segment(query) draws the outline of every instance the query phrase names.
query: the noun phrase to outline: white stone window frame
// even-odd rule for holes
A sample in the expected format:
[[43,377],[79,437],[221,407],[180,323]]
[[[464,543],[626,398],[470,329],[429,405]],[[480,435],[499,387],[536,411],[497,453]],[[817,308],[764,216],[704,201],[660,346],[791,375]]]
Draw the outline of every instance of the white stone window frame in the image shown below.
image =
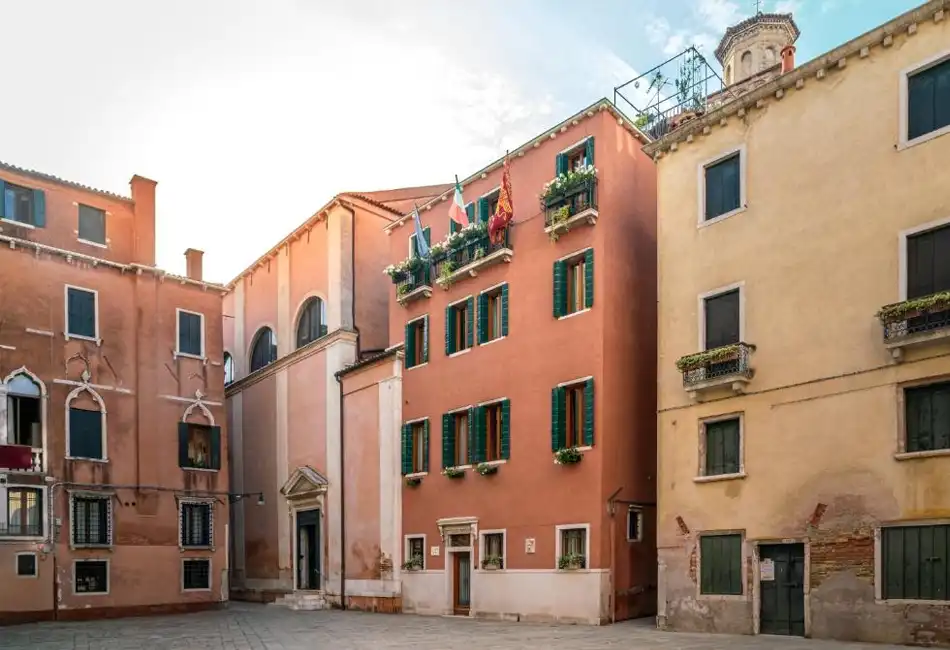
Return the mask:
[[[745,411],[737,411],[698,419],[698,458],[697,473],[693,480],[697,483],[704,483],[742,479],[746,477],[745,464]],[[739,471],[735,473],[707,475],[705,466],[707,441],[706,436],[707,425],[735,419],[739,420]]]
[[740,342],[744,342],[746,338],[746,296],[745,281],[739,281],[734,283],[713,289],[698,295],[698,344],[697,351],[706,351],[705,327],[706,323],[706,300],[711,299],[738,289],[739,293],[739,338]]
[[876,604],[899,605],[915,605],[922,606],[933,605],[946,607],[950,600],[950,596],[945,600],[905,599],[885,599],[883,595],[884,567],[882,530],[886,528],[916,527],[950,525],[950,518],[936,518],[934,519],[919,519],[882,522],[874,528],[874,596]]
[[8,522],[8,491],[25,489],[39,491],[41,495],[41,523],[42,527],[41,534],[36,536],[14,535],[0,535],[0,540],[10,541],[33,542],[45,540],[46,532],[50,530],[50,522],[49,518],[50,508],[47,500],[50,496],[49,490],[43,485],[13,483],[0,484],[0,521]]
[[[92,548],[112,548],[114,544],[114,513],[113,500],[115,496],[113,492],[102,492],[77,490],[69,492],[69,540],[71,549]],[[87,543],[79,543],[75,539],[76,499],[106,501],[106,516],[107,540],[105,544]]]
[[[174,358],[182,357],[196,359],[206,361],[206,320],[203,313],[193,311],[180,308],[176,308],[175,347]],[[199,354],[184,352],[180,349],[180,332],[181,318],[182,314],[194,315],[200,317],[200,349]]]
[[[214,531],[215,499],[211,498],[187,497],[178,497],[178,527],[177,529],[179,550],[183,552],[194,550],[215,550],[214,535]],[[209,544],[201,546],[185,545],[183,539],[184,505],[203,505],[207,507],[209,511],[208,526],[209,530],[208,532]]]
[[897,423],[894,458],[899,461],[933,457],[950,456],[950,448],[911,452],[907,451],[906,395],[906,389],[919,388],[950,381],[950,374],[944,374],[935,376],[926,377],[896,384]]
[[[17,579],[38,579],[39,574],[38,553],[34,551],[24,551],[14,553],[14,574]],[[19,558],[22,556],[32,556],[34,559],[34,570],[32,574],[21,574],[19,570]]]
[[[65,421],[66,459],[71,460],[80,460],[88,462],[94,462],[105,463],[109,462],[108,455],[107,411],[102,396],[90,385],[85,383],[82,385],[78,386],[68,394],[65,403]],[[82,392],[88,392],[95,402],[99,405],[101,418],[102,455],[102,459],[69,456],[70,444],[70,406],[73,400]]]
[[[697,198],[698,211],[697,216],[697,228],[703,228],[718,223],[747,210],[747,149],[744,143],[725,150],[713,157],[703,161],[697,167],[697,183],[698,187]],[[740,196],[739,207],[708,220],[705,219],[706,207],[706,171],[710,167],[736,155],[737,153],[739,157]]]
[[[472,326],[475,331],[472,332],[472,346],[457,350],[447,355],[447,358],[453,358],[470,352],[478,345],[477,338],[477,300],[474,294],[470,294],[458,299],[457,299],[446,305],[446,310],[454,309],[462,304],[468,305],[468,301],[472,299]],[[459,345],[458,340],[455,345]]]
[[[49,399],[45,383],[34,373],[25,366],[21,366],[7,375],[0,384],[0,444],[6,444],[9,438],[7,411],[7,400],[10,395],[7,387],[17,376],[22,375],[35,383],[39,388],[42,455],[42,463],[41,470],[45,472],[48,465],[48,461],[46,452],[48,444],[48,425],[49,417],[47,412]],[[13,397],[19,396],[14,392]]]
[[[704,530],[697,533],[695,537],[696,563],[696,571],[695,592],[697,600],[730,601],[749,601],[753,599],[752,591],[749,587],[748,572],[750,568],[748,562],[750,543],[747,538],[746,529],[723,529],[721,530]],[[701,594],[702,584],[702,552],[701,541],[703,537],[727,536],[728,535],[740,535],[740,584],[742,588],[742,594]]]
[[908,266],[908,241],[910,237],[921,234],[947,226],[950,226],[950,216],[938,219],[900,231],[898,238],[898,256],[899,260],[898,277],[898,301],[901,302],[907,300]]
[[[412,425],[421,423],[424,425],[429,422],[429,417],[423,417],[405,421],[403,424],[410,426],[410,447],[414,458],[416,453],[414,435],[412,431]],[[419,478],[427,476],[429,472],[424,470],[422,471],[409,473],[404,475],[402,479]],[[429,423],[430,435],[431,433],[431,423]],[[422,435],[425,436],[425,431]],[[425,443],[425,438],[422,442]]]
[[486,552],[486,538],[488,535],[499,534],[502,536],[502,565],[501,569],[490,570],[491,573],[506,571],[508,567],[507,542],[507,529],[487,529],[478,531],[479,538],[478,545],[478,562],[476,570],[478,572],[487,571],[482,568],[482,561],[487,557]]
[[411,540],[422,539],[422,552],[423,565],[419,571],[425,571],[428,565],[427,555],[428,557],[427,549],[426,534],[408,534],[404,536],[403,562],[408,562],[411,557],[410,553],[411,545]]
[[[98,290],[93,289],[76,285],[64,284],[64,301],[63,305],[64,311],[64,336],[67,341],[71,339],[86,340],[95,342],[97,346],[101,346],[102,341],[101,336],[99,307],[100,305]],[[68,297],[70,289],[87,293],[92,293],[94,297],[94,307],[95,335],[91,337],[84,335],[70,333],[68,301]]]
[[[574,251],[557,259],[558,262],[565,262],[566,266],[570,266],[575,262],[585,259],[587,251],[594,250],[594,246],[589,246],[582,249]],[[592,307],[584,307],[579,310],[565,314],[555,319],[559,321],[585,314],[591,311]],[[595,285],[596,288],[596,280]]]
[[[88,558],[74,559],[72,563],[72,591],[74,596],[79,597],[98,597],[110,595],[111,587],[111,563],[109,558],[90,557]],[[88,563],[105,563],[106,567],[106,587],[105,591],[89,592],[78,592],[76,589],[76,571],[77,565]]]
[[[591,545],[590,538],[590,523],[578,523],[576,524],[555,525],[555,545],[554,566],[556,571],[561,572],[569,572],[573,573],[582,572],[588,572],[591,570],[590,561]],[[584,568],[567,570],[558,568],[558,561],[562,554],[562,533],[569,530],[577,530],[581,529],[585,531],[584,564]]]
[[909,140],[908,136],[909,116],[909,81],[910,77],[950,60],[950,48],[913,64],[901,70],[899,74],[899,129],[897,150],[901,151],[950,133],[950,124],[936,130]]
[[[466,436],[466,462],[447,469],[464,470],[471,469],[473,466],[467,462],[467,455],[469,447],[472,443],[472,428],[474,424],[473,420],[467,423]],[[469,415],[475,405],[468,405],[448,410],[445,414],[453,416],[461,414]]]
[[[208,592],[212,591],[213,578],[212,567],[212,557],[182,557],[180,565],[180,587],[182,593]],[[189,588],[185,588],[185,566],[186,562],[205,562],[208,566],[208,580],[207,587]]]
[[503,281],[484,289],[477,294],[476,305],[475,321],[474,325],[476,328],[475,346],[483,347],[507,338],[507,335],[500,335],[488,340],[483,343],[479,343],[477,334],[478,320],[479,315],[478,310],[479,297],[496,291],[500,301],[505,287],[509,285],[508,281]]
[[[645,519],[643,509],[642,507],[630,505],[627,510],[626,529],[625,533],[627,542],[634,543],[642,542],[644,538],[644,529]],[[632,517],[635,517],[637,521],[637,533],[636,537],[630,537],[630,521]]]
[[[409,320],[405,323],[407,327],[412,325],[417,322],[422,321],[423,323],[423,338],[428,344],[431,349],[431,344],[429,326],[429,314],[427,313]],[[406,371],[414,370],[428,365],[429,359],[432,355],[428,352],[426,361],[421,363],[416,364],[409,366],[405,364],[404,365]],[[405,353],[407,347],[408,341],[404,341],[403,346],[403,353]]]

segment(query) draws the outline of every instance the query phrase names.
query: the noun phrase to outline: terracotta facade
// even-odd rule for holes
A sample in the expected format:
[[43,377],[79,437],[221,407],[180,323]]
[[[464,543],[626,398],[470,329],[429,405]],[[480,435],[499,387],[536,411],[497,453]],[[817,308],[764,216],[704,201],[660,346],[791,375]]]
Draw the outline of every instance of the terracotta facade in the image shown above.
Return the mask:
[[[1,165],[0,194],[5,198],[0,221],[0,407],[0,449],[6,461],[0,473],[0,582],[7,586],[0,594],[0,621],[107,616],[211,607],[227,599],[228,472],[222,360],[221,288],[200,278],[200,251],[188,251],[191,277],[177,277],[154,268],[155,182],[138,176],[131,180],[131,198],[112,195],[41,174]],[[30,467],[16,462],[21,453],[32,459]]]

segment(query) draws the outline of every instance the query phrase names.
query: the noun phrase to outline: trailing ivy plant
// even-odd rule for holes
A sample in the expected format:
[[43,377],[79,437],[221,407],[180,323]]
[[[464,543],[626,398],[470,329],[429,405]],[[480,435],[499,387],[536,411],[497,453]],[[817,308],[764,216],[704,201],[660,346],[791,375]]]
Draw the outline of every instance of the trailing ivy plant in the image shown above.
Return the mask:
[[452,467],[442,469],[443,475],[450,479],[456,479],[463,478],[465,474],[464,470]]
[[950,291],[945,291],[883,307],[877,314],[878,318],[885,324],[901,321],[912,317],[950,310]]
[[414,555],[402,564],[402,569],[410,571],[421,570],[423,567],[423,557],[420,555]]
[[684,372],[704,367],[710,364],[734,359],[739,355],[740,351],[743,346],[747,347],[751,350],[755,351],[755,346],[750,344],[736,343],[689,355],[680,358],[676,363],[677,370]]
[[554,457],[554,463],[560,465],[575,464],[581,461],[582,455],[580,451],[575,447],[568,447],[570,448],[561,449],[555,452]]
[[456,269],[456,263],[450,260],[442,262],[438,278],[439,283],[447,285],[447,284],[451,283],[451,275]]
[[415,487],[421,484],[422,480],[422,477],[405,477],[405,485],[408,487]]
[[558,570],[573,570],[585,568],[585,558],[583,555],[575,553],[571,553],[560,556],[558,559]]
[[559,230],[570,218],[570,205],[564,205],[554,210],[551,215],[550,224],[549,238],[552,243],[557,241],[560,235]]
[[498,469],[498,465],[483,462],[478,464],[475,469],[480,475],[485,476],[497,473]]
[[398,297],[402,297],[411,292],[415,288],[412,283],[405,282],[398,285],[396,291]]

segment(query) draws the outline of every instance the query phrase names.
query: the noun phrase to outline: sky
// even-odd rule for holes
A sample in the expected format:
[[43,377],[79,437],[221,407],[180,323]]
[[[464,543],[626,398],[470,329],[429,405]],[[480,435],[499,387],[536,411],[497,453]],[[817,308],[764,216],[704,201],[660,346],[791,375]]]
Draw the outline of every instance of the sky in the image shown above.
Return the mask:
[[[714,64],[713,52],[725,28],[755,13],[755,0],[419,0],[148,0],[2,0],[4,101],[0,103],[0,160],[128,196],[128,181],[135,173],[157,180],[157,265],[183,274],[185,248],[205,250],[204,275],[209,281],[228,282],[340,191],[365,191],[450,182],[456,174],[463,178],[602,97],[613,97],[613,88],[693,44]],[[924,0],[761,0],[761,10],[792,12],[801,31],[796,58],[799,65],[919,4]]]

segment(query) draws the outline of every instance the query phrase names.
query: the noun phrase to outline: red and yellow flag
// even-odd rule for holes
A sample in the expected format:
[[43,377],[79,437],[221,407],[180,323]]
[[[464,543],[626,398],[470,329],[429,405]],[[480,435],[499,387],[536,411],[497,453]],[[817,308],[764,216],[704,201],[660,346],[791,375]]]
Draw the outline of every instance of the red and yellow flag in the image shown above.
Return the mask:
[[501,242],[506,231],[513,217],[513,210],[509,160],[506,155],[503,167],[503,174],[499,198],[496,209],[489,221],[489,237],[491,242],[496,244]]

